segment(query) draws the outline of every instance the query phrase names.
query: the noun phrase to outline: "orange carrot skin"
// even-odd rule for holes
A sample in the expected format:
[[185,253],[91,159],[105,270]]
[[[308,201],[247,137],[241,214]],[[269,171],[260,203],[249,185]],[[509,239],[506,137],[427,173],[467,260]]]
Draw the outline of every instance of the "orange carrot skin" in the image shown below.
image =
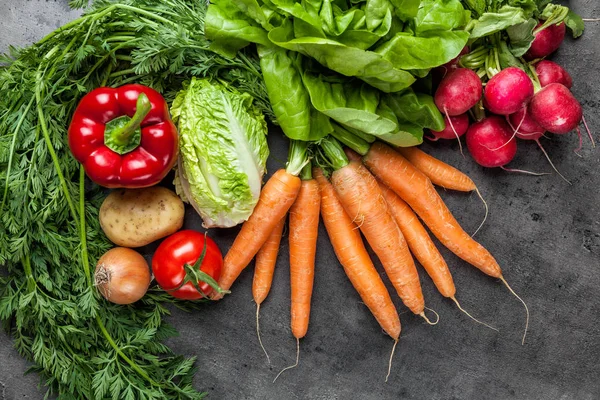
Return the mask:
[[359,227],[372,248],[380,260],[391,282],[405,305],[415,314],[421,314],[424,310],[424,300],[418,274],[414,262],[404,238],[393,217],[390,212],[376,180],[362,164],[352,160],[348,165],[335,171],[332,175],[331,182],[346,212]]
[[449,298],[455,296],[456,290],[451,273],[443,257],[431,239],[428,233],[419,220],[417,216],[407,204],[383,183],[379,182],[382,191],[385,199],[399,227],[405,238],[412,253],[425,269],[433,281],[439,292],[445,297]]
[[316,169],[312,171],[319,184],[321,191],[321,214],[332,245],[335,253],[346,274],[354,287],[381,327],[390,336],[397,341],[400,337],[401,327],[399,316],[386,287],[371,260],[362,240],[361,235],[356,225],[348,215],[337,197],[334,189],[330,182],[325,178],[320,170]]
[[[263,187],[257,204],[249,219],[245,222],[225,257],[221,276],[218,282],[221,288],[228,290],[242,271],[250,262],[267,240],[275,227],[286,214],[294,202],[300,189],[301,181],[299,177],[290,174],[281,168],[273,174]],[[220,295],[213,298],[218,299]]]
[[399,153],[390,147],[382,143],[374,143],[363,160],[368,169],[406,202],[424,222],[435,236],[449,249],[456,255],[492,277],[500,278],[502,274],[500,267],[492,255],[486,249],[463,230],[443,201],[428,178]]
[[267,240],[256,255],[255,262],[255,266],[252,289],[253,298],[256,303],[260,304],[266,299],[271,287],[278,254],[283,231],[285,225],[286,217],[284,216],[277,224]]
[[397,150],[417,168],[431,180],[434,184],[448,189],[468,192],[476,190],[476,185],[467,175],[454,167],[424,152],[416,147],[399,147]]
[[305,336],[308,329],[314,278],[315,262],[321,197],[318,182],[314,179],[303,180],[297,199],[290,209],[289,224],[290,283],[291,287],[291,329],[295,338],[299,339]]

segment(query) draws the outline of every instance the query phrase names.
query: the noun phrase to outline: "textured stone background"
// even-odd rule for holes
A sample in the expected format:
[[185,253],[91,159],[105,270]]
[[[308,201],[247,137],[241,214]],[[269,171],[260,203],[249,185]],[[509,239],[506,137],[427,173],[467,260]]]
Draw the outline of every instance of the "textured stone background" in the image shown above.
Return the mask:
[[[209,391],[211,399],[450,399],[600,399],[599,339],[600,288],[600,148],[592,149],[586,139],[580,158],[571,151],[578,146],[575,133],[542,141],[560,171],[574,183],[570,187],[556,175],[533,177],[480,168],[469,157],[463,158],[455,144],[423,145],[426,150],[470,174],[489,203],[492,214],[477,237],[499,260],[510,283],[529,305],[531,312],[530,329],[525,346],[519,344],[525,322],[523,308],[500,284],[444,251],[458,288],[457,296],[468,311],[500,328],[499,334],[474,323],[438,294],[428,277],[421,274],[426,303],[443,317],[437,326],[429,326],[410,314],[396,297],[404,329],[388,384],[384,380],[391,343],[362,304],[337,263],[325,234],[321,229],[311,324],[308,336],[301,342],[300,367],[285,373],[274,385],[272,381],[279,369],[293,362],[296,346],[289,329],[289,290],[286,240],[282,247],[273,290],[263,307],[261,322],[263,340],[274,365],[269,368],[255,337],[255,309],[251,295],[252,268],[243,273],[234,287],[235,293],[223,301],[191,314],[175,312],[171,321],[182,334],[169,342],[178,353],[200,356],[196,387]],[[25,46],[78,15],[67,8],[67,1],[0,0],[0,51],[5,51],[9,44]],[[573,90],[582,103],[592,130],[600,131],[600,118],[597,114],[600,97],[598,64],[600,24],[589,22],[585,36],[576,41],[569,39],[554,57],[573,75],[575,82]],[[10,337],[5,333],[0,334],[0,399],[43,398],[37,375],[23,375],[29,365],[12,349]],[[466,230],[475,230],[484,212],[476,196],[448,192],[441,193]],[[511,166],[528,170],[551,171],[535,143],[520,143],[519,154]],[[275,133],[269,137],[273,148],[269,171],[283,165],[287,143]],[[600,6],[596,0],[570,1],[570,6],[585,17],[600,17]],[[227,249],[235,234],[234,230],[213,232],[223,249]],[[199,227],[199,219],[190,210],[187,227]]]

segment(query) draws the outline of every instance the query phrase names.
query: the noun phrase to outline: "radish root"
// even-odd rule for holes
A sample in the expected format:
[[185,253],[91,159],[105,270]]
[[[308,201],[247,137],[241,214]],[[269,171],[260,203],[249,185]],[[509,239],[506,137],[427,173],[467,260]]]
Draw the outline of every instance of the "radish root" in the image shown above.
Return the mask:
[[270,358],[262,342],[260,334],[259,321],[259,317],[260,303],[257,303],[256,316],[256,327],[257,335],[259,342],[259,343],[267,358],[268,364],[271,365]]
[[277,375],[274,379],[273,382],[274,383],[283,372],[290,369],[297,367],[299,363],[299,340],[297,337],[296,340],[297,344],[296,349],[296,360],[295,364],[289,366],[282,369]]
[[566,182],[570,185],[572,185],[572,183],[561,174],[555,166],[551,160],[549,156],[540,142],[539,139],[536,139],[535,141],[538,145],[541,150],[547,159],[551,166],[558,175]]
[[600,22],[600,18],[583,18],[582,20],[585,22]]
[[489,208],[487,203],[481,194],[478,188],[476,186],[475,188],[476,192],[479,197],[483,203],[485,208],[485,213],[484,218],[480,225],[479,226],[471,236],[472,237],[474,237],[483,226],[485,223],[487,219],[489,212]]
[[488,150],[492,151],[496,151],[504,147],[510,143],[516,136],[521,126],[524,121],[526,114],[527,113],[523,113],[523,116],[516,129],[511,125],[509,120],[509,124],[513,130],[513,134],[510,139],[500,146],[496,148],[492,149],[491,149],[486,146],[485,146]]
[[464,159],[464,156],[465,158],[463,151],[461,141],[459,136],[453,125],[452,121],[450,116],[448,116],[447,108],[445,106],[444,110],[448,119],[448,121],[450,125],[452,130],[456,137],[458,141],[460,152]]
[[439,314],[434,310],[430,308],[426,307],[424,308],[434,313],[436,317],[436,318],[435,322],[433,322],[427,318],[427,317],[424,312],[422,312],[418,315],[420,316],[430,325],[435,325],[439,322],[440,318]]
[[581,154],[579,152],[582,148],[582,135],[580,130],[578,126],[576,129],[576,131],[578,135],[579,144],[578,147],[574,150],[575,154],[581,158],[582,158]]
[[497,332],[499,332],[500,331],[496,328],[490,325],[475,318],[469,313],[464,309],[461,306],[457,299],[453,296],[451,297],[450,297],[455,303],[459,309],[461,311],[467,315],[470,318],[476,322],[485,326]]
[[391,373],[392,361],[395,351],[397,345],[399,340],[395,338],[393,347],[389,358],[388,369],[387,374],[385,380],[386,384],[388,381],[388,379]]
[[537,173],[535,172],[518,169],[515,169],[507,168],[503,166],[500,167],[500,168],[508,172],[522,173],[531,175],[538,176],[548,175],[551,173]]
[[499,276],[501,277],[499,278],[513,295],[524,305],[526,313],[526,323],[524,333],[522,339],[522,345],[524,345],[526,336],[527,334],[529,322],[529,311],[527,306],[520,296],[517,295],[514,291],[509,285],[503,276]]
[[592,144],[592,147],[595,148],[596,146],[595,141],[584,116],[582,116],[582,121],[588,135]]

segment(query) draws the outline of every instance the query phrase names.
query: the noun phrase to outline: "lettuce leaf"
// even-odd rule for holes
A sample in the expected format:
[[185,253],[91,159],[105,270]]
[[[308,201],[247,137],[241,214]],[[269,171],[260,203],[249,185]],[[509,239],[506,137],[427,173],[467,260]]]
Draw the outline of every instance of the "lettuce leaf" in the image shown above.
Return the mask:
[[258,200],[266,167],[266,162],[269,152],[266,139],[267,125],[261,112],[252,104],[253,100],[251,96],[245,93],[241,93],[230,87],[204,79],[193,78],[177,96],[172,105],[171,112],[179,131],[180,153],[175,184],[177,193],[194,207],[202,218],[204,227],[231,227],[245,221],[251,214]]

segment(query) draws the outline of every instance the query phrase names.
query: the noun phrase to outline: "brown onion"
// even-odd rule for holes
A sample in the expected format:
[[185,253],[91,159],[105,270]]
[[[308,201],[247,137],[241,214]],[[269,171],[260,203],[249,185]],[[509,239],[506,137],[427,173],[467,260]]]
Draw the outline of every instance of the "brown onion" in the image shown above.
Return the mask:
[[121,247],[116,247],[106,252],[98,261],[94,276],[94,282],[103,296],[109,301],[116,304],[130,304],[136,302],[144,296],[148,289],[151,280],[150,275],[149,267],[144,257],[132,249]]

